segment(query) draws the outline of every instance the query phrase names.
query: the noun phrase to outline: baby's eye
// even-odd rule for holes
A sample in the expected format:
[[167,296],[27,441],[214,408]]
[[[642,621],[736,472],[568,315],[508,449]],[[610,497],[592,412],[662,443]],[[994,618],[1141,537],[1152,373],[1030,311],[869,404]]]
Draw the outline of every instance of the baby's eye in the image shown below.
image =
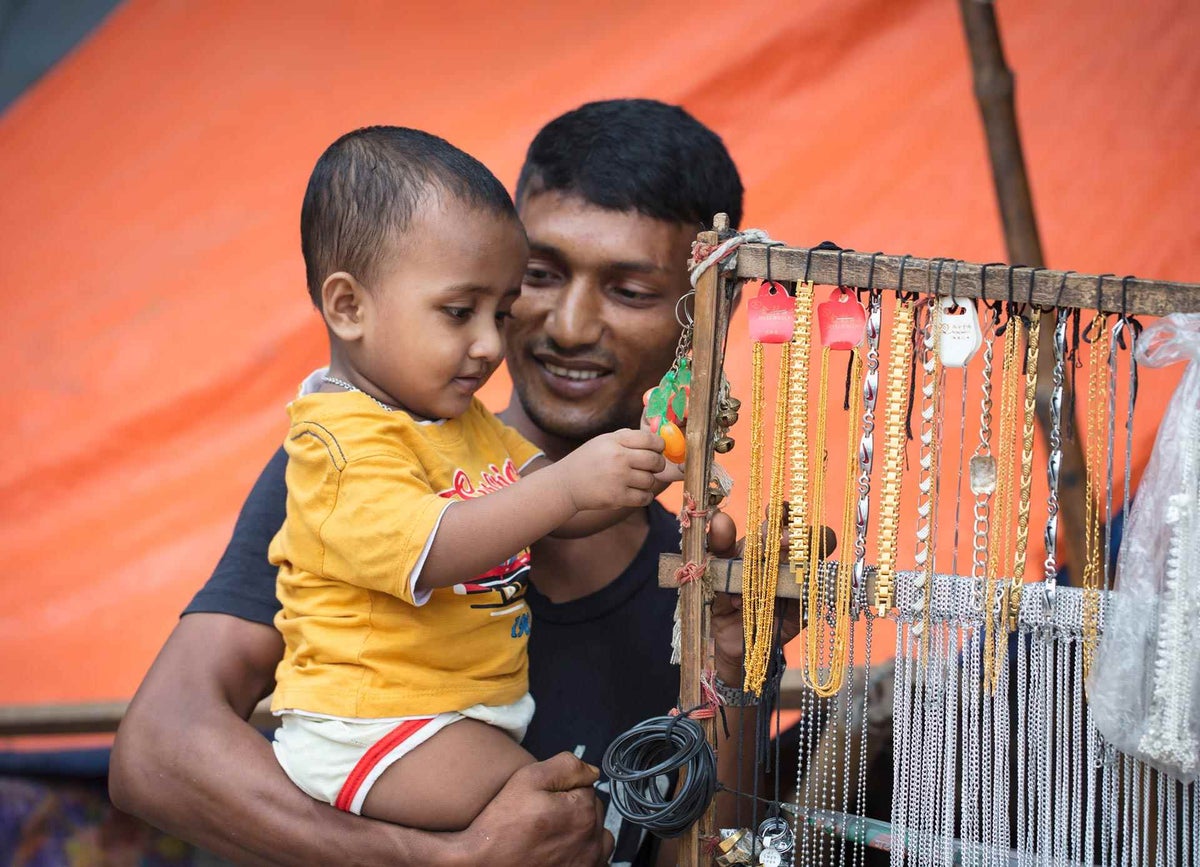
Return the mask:
[[497,323],[502,323],[507,320],[513,318],[513,314],[509,311],[498,311],[496,314],[496,319]]
[[450,306],[443,308],[448,315],[457,320],[465,320],[469,318],[473,311],[472,308],[466,307],[457,307]]

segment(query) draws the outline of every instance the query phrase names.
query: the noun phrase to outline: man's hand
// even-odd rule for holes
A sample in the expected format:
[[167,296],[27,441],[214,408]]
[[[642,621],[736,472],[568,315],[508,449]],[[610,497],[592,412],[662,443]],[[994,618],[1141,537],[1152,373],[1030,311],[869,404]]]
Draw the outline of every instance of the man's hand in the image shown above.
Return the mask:
[[555,867],[570,865],[589,867],[606,864],[614,845],[613,836],[603,828],[603,807],[595,795],[593,785],[598,777],[598,769],[565,752],[546,761],[527,766],[517,771],[493,800],[463,834],[467,841],[478,853],[478,863],[500,867],[524,865]]
[[554,464],[555,471],[561,473],[568,493],[577,511],[606,510],[646,506],[652,501],[658,488],[655,475],[664,471],[663,442],[659,437],[647,431],[627,429],[605,434],[590,440]]

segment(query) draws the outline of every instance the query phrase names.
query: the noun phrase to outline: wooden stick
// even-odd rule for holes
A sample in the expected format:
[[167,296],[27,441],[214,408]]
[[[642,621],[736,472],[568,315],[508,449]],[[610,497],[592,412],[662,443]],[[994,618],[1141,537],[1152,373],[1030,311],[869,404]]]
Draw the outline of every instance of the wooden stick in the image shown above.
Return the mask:
[[[1124,311],[1132,315],[1164,315],[1175,312],[1188,313],[1200,312],[1200,284],[1130,278],[1122,292],[1122,278],[1077,274],[1068,275],[1060,296],[1059,287],[1065,272],[1046,269],[1036,271],[1031,294],[1029,277],[1035,269],[1013,266],[1012,301],[1046,307],[1060,306],[1120,314],[1124,295]],[[949,295],[953,281],[955,297],[1007,301],[1009,297],[1008,265],[986,266],[986,280],[981,284],[982,264],[958,262],[958,276],[954,280],[955,262],[938,260],[910,257],[905,265],[904,290]],[[809,248],[774,246],[771,252],[771,274],[775,280],[793,281],[804,279]],[[766,245],[752,244],[738,248],[737,274],[738,279],[766,279]],[[867,288],[872,254],[846,251],[842,256],[842,285]],[[835,250],[812,250],[807,274],[817,284],[836,285],[839,253]],[[876,289],[897,290],[902,255],[878,255],[871,282]]]
[[1010,261],[1036,266],[1044,265],[1044,261],[1015,111],[1013,75],[1005,60],[993,3],[989,0],[959,0],[972,66],[975,97],[982,117],[1008,254]]
[[[725,280],[719,278],[720,264],[707,269],[697,280],[694,302],[695,330],[693,336],[692,378],[686,434],[687,458],[685,469],[685,508],[689,499],[699,511],[708,509],[708,491],[711,468],[714,416],[723,362],[723,346],[729,318],[731,300],[724,290]],[[701,674],[712,666],[709,621],[705,580],[695,580],[680,588],[681,652],[679,709],[687,710],[701,705]],[[699,838],[714,835],[712,807],[681,839],[678,864],[690,867],[700,867],[704,853]],[[693,519],[683,530],[681,548],[684,563],[702,563],[707,553],[707,517]],[[712,247],[719,242],[721,232],[729,230],[727,216],[720,214],[714,218],[714,231],[700,233],[698,243]],[[711,719],[701,724],[710,743],[714,742],[715,725]]]
[[[11,737],[71,734],[105,734],[115,732],[128,709],[128,702],[114,701],[71,704],[35,704],[0,706],[0,737]],[[257,728],[275,728],[278,722],[270,713],[270,699],[265,699],[255,709],[250,721]]]

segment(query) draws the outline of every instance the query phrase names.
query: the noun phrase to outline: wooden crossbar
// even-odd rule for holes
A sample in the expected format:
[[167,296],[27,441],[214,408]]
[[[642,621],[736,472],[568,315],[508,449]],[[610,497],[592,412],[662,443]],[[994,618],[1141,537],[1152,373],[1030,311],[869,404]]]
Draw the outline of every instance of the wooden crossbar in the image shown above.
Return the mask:
[[[1200,312],[1200,284],[1083,274],[1002,264],[984,265],[966,262],[843,251],[782,246],[770,246],[770,277],[787,282],[809,279],[818,284],[900,290],[900,263],[904,262],[904,290],[977,299],[1029,303],[1046,308],[1060,306],[1134,315],[1159,315]],[[767,244],[746,244],[737,251],[736,277],[740,279],[765,279],[768,273]]]

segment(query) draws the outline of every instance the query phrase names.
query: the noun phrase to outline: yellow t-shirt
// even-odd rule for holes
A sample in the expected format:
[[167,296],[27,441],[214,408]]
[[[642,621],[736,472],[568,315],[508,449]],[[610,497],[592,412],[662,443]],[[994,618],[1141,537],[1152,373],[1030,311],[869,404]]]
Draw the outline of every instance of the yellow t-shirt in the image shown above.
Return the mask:
[[423,715],[462,709],[478,703],[501,705],[518,700],[528,689],[526,646],[529,623],[525,594],[529,560],[528,549],[479,577],[414,598],[414,586],[444,509],[454,501],[481,496],[512,483],[540,451],[475,401],[462,417],[434,423],[418,423],[402,411],[388,412],[362,393],[346,391],[302,396],[289,405],[286,521],[269,548],[270,563],[278,565],[277,593],[283,608],[274,620],[287,645],[277,672],[272,710],[294,709],[344,717],[371,718]]

